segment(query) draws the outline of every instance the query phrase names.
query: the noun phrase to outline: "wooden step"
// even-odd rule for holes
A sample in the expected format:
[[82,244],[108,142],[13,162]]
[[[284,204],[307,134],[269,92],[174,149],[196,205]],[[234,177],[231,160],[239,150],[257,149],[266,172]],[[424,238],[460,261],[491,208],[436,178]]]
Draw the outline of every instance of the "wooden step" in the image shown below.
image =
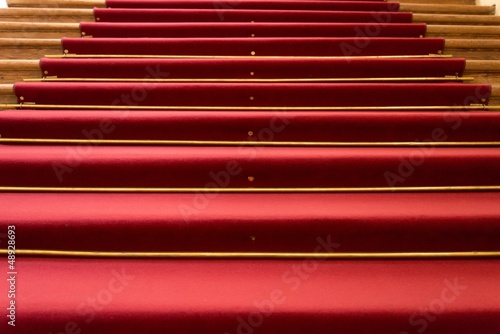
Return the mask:
[[413,22],[418,23],[425,23],[437,25],[500,25],[500,16],[488,15],[456,15],[434,14],[413,14]]
[[496,38],[500,38],[500,26],[491,26],[469,25],[428,25],[426,37],[434,37],[457,38],[478,38],[485,39]]
[[39,59],[48,54],[62,54],[61,39],[28,39],[6,38],[0,38],[0,48],[2,51],[1,56],[5,59]]
[[7,22],[42,22],[65,23],[95,22],[93,10],[89,9],[72,9],[50,8],[0,8],[0,21]]
[[0,84],[0,104],[8,104],[17,103],[17,99],[14,93],[12,84]]
[[15,83],[13,82],[22,81],[23,79],[36,78],[40,78],[42,75],[39,65],[39,60],[12,60],[0,59],[0,84]]
[[496,6],[459,5],[435,4],[401,4],[400,11],[405,12],[422,13],[445,14],[473,15],[494,15],[496,10]]
[[495,61],[489,60],[467,60],[466,67],[466,69],[467,75],[471,74],[486,72],[492,73],[496,73],[500,74],[500,60]]
[[479,83],[500,84],[500,60],[467,60],[466,69],[463,76],[470,76],[474,77],[474,83]]
[[55,23],[33,22],[0,22],[0,38],[10,38],[14,37],[21,38],[44,38],[81,37],[80,28],[79,24],[75,23]]
[[445,54],[452,55],[455,57],[461,57],[469,59],[482,60],[500,60],[500,39],[446,39],[445,48]]
[[105,0],[45,0],[41,1],[37,0],[7,0],[8,7],[35,7],[58,8],[84,8],[105,7]]
[[[440,0],[438,4],[443,4],[462,5],[476,5],[478,1],[474,0]],[[436,3],[432,0],[388,0],[388,2],[399,2],[403,4],[411,3],[418,4],[434,4]]]
[[[45,0],[41,1],[37,0],[7,0],[9,7],[35,7],[58,8],[83,8],[106,7],[105,0]],[[471,5],[476,5],[475,0],[440,0],[439,5],[433,3],[432,0],[407,0],[401,1],[393,0],[389,2],[402,2],[402,8],[408,8],[408,6],[416,4],[426,6],[421,9],[428,10],[432,10],[429,12],[442,12],[443,9],[438,9],[438,11],[433,11],[431,7],[446,5],[456,6]],[[485,8],[481,9],[477,9],[477,11],[482,13],[488,11],[488,9]],[[461,10],[463,9],[456,8],[453,10]]]
[[500,106],[500,84],[496,83],[492,84],[492,94],[489,103],[489,105],[494,106],[492,105]]

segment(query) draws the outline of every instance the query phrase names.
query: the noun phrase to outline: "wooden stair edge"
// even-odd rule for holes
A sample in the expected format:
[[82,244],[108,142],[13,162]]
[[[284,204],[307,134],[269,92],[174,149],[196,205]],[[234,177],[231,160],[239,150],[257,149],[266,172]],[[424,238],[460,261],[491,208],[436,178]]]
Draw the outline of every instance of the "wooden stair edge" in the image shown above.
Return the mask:
[[8,94],[12,94],[14,93],[13,88],[14,85],[12,84],[0,84],[0,94],[4,95]]
[[0,21],[0,29],[27,29],[50,30],[76,29],[80,29],[80,24],[76,23],[67,23],[45,22],[40,22],[36,21],[32,22],[6,21]]
[[439,14],[435,14],[417,13],[413,15],[413,23],[423,23],[439,25],[444,25],[442,24],[451,25],[500,25],[500,16],[490,15],[459,15]]
[[451,15],[455,14],[460,15],[494,15],[496,12],[496,5],[486,6],[468,5],[426,4],[404,4],[402,3],[400,7],[400,11],[405,12],[422,13],[437,14],[446,14]]
[[37,46],[41,47],[45,46],[50,47],[58,46],[61,47],[61,39],[53,39],[33,38],[0,38],[0,46],[9,46],[28,47]]
[[0,84],[6,84],[15,82],[22,81],[27,78],[33,79],[37,79],[42,77],[42,73],[39,65],[40,61],[38,60],[14,59],[0,59]]
[[0,104],[13,104],[17,103],[17,98],[15,95],[13,87],[15,85],[11,84],[0,84]]
[[40,70],[39,64],[40,62],[39,60],[21,59],[12,60],[10,59],[0,59],[0,70],[17,71],[23,71]]
[[0,38],[0,48],[2,48],[2,59],[39,59],[45,55],[50,54],[63,54],[61,39],[29,39],[17,38],[19,39],[11,38]]
[[[448,4],[452,5],[456,4],[463,5],[477,5],[477,1],[475,0],[440,0],[439,3],[442,4]],[[405,4],[409,3],[414,4],[433,4],[436,2],[432,0],[386,0],[389,2],[400,2],[401,4]]]
[[55,8],[0,8],[0,21],[7,22],[32,22],[36,21],[41,22],[67,23],[96,22],[93,9],[77,9]]
[[472,25],[467,25],[463,24],[459,25],[441,24],[427,24],[427,33],[435,34],[442,33],[450,33],[466,35],[467,34],[489,34],[493,35],[496,34],[500,34],[500,26],[494,26]]
[[500,49],[500,39],[496,39],[466,38],[449,38],[445,40],[445,48],[452,49]]
[[106,7],[105,0],[45,0],[41,1],[35,0],[7,0],[8,6],[13,8],[16,7],[32,7],[61,8],[85,8],[102,7]]
[[479,72],[487,74],[490,73],[495,73],[500,72],[500,60],[466,60],[466,67],[465,72],[468,73],[475,73]]
[[81,37],[80,24],[78,23],[58,23],[36,22],[0,22],[0,38],[10,38],[13,36],[20,38],[39,38],[48,39],[68,37],[77,38]]
[[20,15],[31,16],[50,15],[54,16],[69,15],[86,15],[93,14],[93,9],[85,8],[48,8],[44,7],[40,8],[20,8],[14,7],[12,8],[0,8],[0,17],[3,16]]

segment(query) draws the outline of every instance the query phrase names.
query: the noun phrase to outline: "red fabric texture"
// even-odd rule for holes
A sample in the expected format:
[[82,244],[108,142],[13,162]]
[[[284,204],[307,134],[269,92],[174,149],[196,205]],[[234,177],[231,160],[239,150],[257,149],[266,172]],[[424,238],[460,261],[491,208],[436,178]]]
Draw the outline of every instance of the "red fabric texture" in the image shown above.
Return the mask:
[[1,228],[6,231],[8,225],[16,225],[18,247],[22,249],[76,250],[89,251],[123,251],[156,252],[160,251],[241,252],[313,252],[318,244],[318,238],[328,239],[339,246],[322,252],[421,252],[496,251],[500,242],[500,193],[342,194],[220,194],[209,197],[202,193],[190,194],[0,194]]
[[366,22],[389,23],[411,23],[413,19],[412,13],[377,12],[341,11],[281,10],[249,10],[227,9],[120,9],[94,8],[94,14],[96,21],[105,22],[224,22],[317,22]]
[[[283,332],[292,333],[351,333],[355,334],[415,332],[425,327],[427,333],[498,333],[500,326],[498,315],[500,311],[498,281],[500,270],[499,262],[494,260],[426,261],[273,261],[133,260],[45,259],[19,258],[18,295],[19,322],[14,331],[26,334],[64,332],[67,327],[95,334],[114,333],[128,334],[145,333],[245,333],[251,330],[266,334]],[[1,290],[8,291],[7,282],[4,278],[0,286]],[[0,296],[5,306],[7,293]],[[7,271],[5,260],[2,269]],[[2,328],[7,326],[4,320]]]
[[118,8],[178,8],[185,9],[189,8],[196,9],[226,9],[230,8],[243,10],[247,9],[254,10],[309,10],[332,11],[374,11],[378,12],[385,11],[399,11],[399,3],[388,3],[380,1],[303,1],[277,0],[248,0],[233,2],[232,4],[226,3],[218,3],[211,0],[170,0],[166,1],[148,0],[133,0],[129,1],[125,0],[108,0],[105,7]]
[[329,187],[450,186],[488,186],[500,184],[500,156],[497,148],[429,148],[425,149],[407,148],[270,148],[238,147],[105,147],[82,145],[78,147],[54,146],[0,146],[0,184],[5,186],[78,187],[198,187],[218,187],[211,175],[215,175],[220,185],[233,188],[264,187],[276,188]]
[[[12,110],[0,112],[0,132],[3,138],[39,138],[84,139],[193,140],[241,141],[304,142],[310,141],[329,142],[453,142],[468,141],[477,142],[500,141],[500,114],[488,112],[396,112],[337,112],[333,113],[315,112],[288,112],[284,113],[268,112],[180,112],[142,111],[132,112],[83,110],[77,111]],[[249,131],[254,132],[250,137]]]
[[205,23],[106,23],[81,22],[80,27],[82,32],[95,38],[111,38],[152,37],[162,38],[171,37],[179,38],[208,37],[356,37],[360,36],[395,37],[415,37],[426,36],[426,24],[393,24],[365,23],[247,23],[241,22],[225,23],[221,22]]
[[486,104],[491,93],[491,85],[437,84],[280,84],[238,84],[201,83],[49,83],[16,83],[14,88],[20,102],[30,102],[40,104],[77,105],[113,105],[156,106],[221,107],[305,107],[320,107],[377,106],[449,106],[468,105],[483,97]]
[[444,45],[444,38],[428,38],[424,39],[408,38],[373,38],[361,45],[359,38],[223,38],[191,38],[187,39],[165,38],[106,38],[86,39],[62,38],[63,49],[75,54],[130,55],[188,55],[251,56],[363,56],[390,55],[421,55],[436,54],[443,51]]
[[40,62],[41,71],[60,78],[126,78],[173,79],[186,78],[190,79],[203,78],[207,79],[220,78],[250,79],[261,78],[267,79],[282,78],[348,78],[427,77],[462,76],[465,66],[465,59],[425,59],[351,59],[347,61],[343,59],[314,59],[306,58],[298,59],[294,58],[284,59],[247,59],[243,60],[235,59],[59,59],[43,58]]
[[[83,251],[262,252],[467,252],[500,250],[500,191],[395,192],[398,187],[500,186],[500,152],[498,147],[431,147],[384,147],[186,146],[108,146],[90,142],[78,145],[0,145],[0,187],[119,188],[112,193],[36,192],[0,192],[0,240],[6,246],[9,226],[16,225],[16,249]],[[315,260],[111,259],[24,257],[18,253],[14,269],[4,257],[0,299],[4,312],[0,332],[22,334],[171,334],[203,333],[212,334],[333,334],[413,333],[440,334],[500,334],[500,260],[492,259]],[[492,86],[456,83],[201,83],[21,82],[14,89],[23,109],[0,112],[1,138],[134,139],[261,141],[405,142],[500,141],[500,113],[457,112],[455,107],[488,104]],[[346,56],[421,56],[444,53],[445,41],[441,38],[424,38],[426,25],[412,23],[412,13],[398,13],[399,4],[380,1],[254,0],[232,1],[193,0],[107,0],[109,8],[94,9],[96,23],[81,23],[81,31],[94,38],[62,40],[64,53],[110,57],[106,59],[42,59],[42,75],[64,78],[296,78],[427,77],[463,75],[465,59],[327,59]],[[379,192],[264,193],[257,188],[361,188],[382,187]],[[118,190],[133,188],[199,188],[191,192],[126,194]],[[7,324],[11,304],[12,270],[16,270],[16,328]],[[113,55],[185,56],[181,59],[113,59]],[[285,112],[274,112],[269,109],[234,111],[229,107],[275,107]],[[52,104],[55,110],[29,110],[29,103]],[[235,59],[187,59],[191,56],[243,56]],[[92,105],[117,106],[117,110],[84,110]],[[170,111],[145,111],[142,106],[170,106]],[[256,193],[221,193],[227,188],[242,188]],[[355,112],[352,107],[382,107],[374,112]],[[319,112],[310,107],[338,107],[336,112]],[[56,110],[65,105],[79,105],[82,110]],[[446,106],[447,112],[429,112],[433,106]],[[144,110],[129,111],[119,106],[137,106]],[[412,106],[420,112],[394,107]],[[304,111],[285,111],[292,106]]]

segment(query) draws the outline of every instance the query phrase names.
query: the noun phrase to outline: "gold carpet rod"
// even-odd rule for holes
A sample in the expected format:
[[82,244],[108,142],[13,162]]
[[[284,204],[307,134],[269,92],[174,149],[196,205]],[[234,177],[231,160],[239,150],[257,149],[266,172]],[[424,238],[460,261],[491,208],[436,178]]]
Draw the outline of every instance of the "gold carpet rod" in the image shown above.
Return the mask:
[[120,82],[147,82],[166,83],[189,82],[200,82],[245,83],[276,83],[299,82],[423,82],[430,82],[453,81],[460,82],[473,81],[474,77],[447,76],[443,77],[390,77],[368,78],[252,78],[248,79],[228,78],[174,78],[168,79],[140,78],[66,78],[48,77],[28,79],[23,79],[24,82]]
[[383,56],[258,56],[253,54],[246,56],[230,55],[226,56],[216,55],[143,55],[137,54],[133,55],[113,54],[81,54],[63,53],[65,54],[47,55],[43,56],[46,58],[142,58],[165,59],[248,59],[324,59],[402,59],[409,58],[407,59],[416,58],[452,58],[452,55],[435,54],[423,55],[395,55],[391,56],[387,55]]
[[38,104],[30,102],[25,102],[14,104],[0,104],[0,110],[4,109],[35,109],[46,110],[55,109],[60,110],[64,109],[73,110],[134,110],[157,111],[306,111],[398,111],[402,110],[407,111],[462,111],[479,110],[500,111],[500,106],[491,106],[480,104],[474,104],[466,106],[347,106],[343,107],[335,106],[311,106],[291,107],[261,106],[257,107],[243,106],[140,106],[94,105],[73,105],[51,104]]
[[30,187],[0,186],[0,192],[14,192],[18,193],[29,192],[64,193],[86,193],[90,192],[97,193],[378,193],[430,192],[460,192],[483,191],[500,191],[500,185],[492,185],[488,186],[433,186],[411,187],[349,187],[327,188],[318,187],[310,188],[207,188],[181,188],[177,187],[165,188],[103,187]]
[[452,147],[456,146],[469,147],[481,146],[486,147],[493,147],[500,146],[500,141],[480,142],[316,142],[284,141],[225,141],[203,140],[150,140],[144,139],[140,140],[120,139],[112,140],[76,139],[32,138],[10,138],[0,137],[0,144],[64,144],[75,145],[79,144],[96,145],[143,145],[196,146],[270,146],[277,147],[282,146],[305,147]]
[[[91,258],[128,258],[133,259],[137,258],[164,259],[264,259],[298,259],[311,258],[327,260],[368,259],[428,259],[451,258],[491,258],[500,257],[500,251],[481,251],[459,252],[362,252],[315,253],[307,252],[109,252],[87,251],[67,251],[45,250],[32,250],[16,249],[16,255],[21,256],[46,257],[68,257]],[[8,255],[8,250],[1,248],[0,255]]]

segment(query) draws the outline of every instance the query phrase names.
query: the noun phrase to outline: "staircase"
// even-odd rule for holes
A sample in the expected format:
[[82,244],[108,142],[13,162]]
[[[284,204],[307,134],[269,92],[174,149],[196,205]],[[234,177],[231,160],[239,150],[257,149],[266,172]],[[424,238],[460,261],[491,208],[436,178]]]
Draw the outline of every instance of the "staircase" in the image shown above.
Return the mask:
[[[123,333],[314,333],[500,333],[500,173],[500,21],[493,6],[477,6],[474,0],[404,0],[388,22],[388,11],[356,10],[357,6],[394,9],[397,1],[242,1],[149,0],[8,0],[9,8],[0,10],[0,245],[8,280],[0,285],[0,304],[8,311],[0,324],[1,333]],[[362,11],[383,21],[365,21]],[[345,12],[353,12],[351,19],[342,19]]]

